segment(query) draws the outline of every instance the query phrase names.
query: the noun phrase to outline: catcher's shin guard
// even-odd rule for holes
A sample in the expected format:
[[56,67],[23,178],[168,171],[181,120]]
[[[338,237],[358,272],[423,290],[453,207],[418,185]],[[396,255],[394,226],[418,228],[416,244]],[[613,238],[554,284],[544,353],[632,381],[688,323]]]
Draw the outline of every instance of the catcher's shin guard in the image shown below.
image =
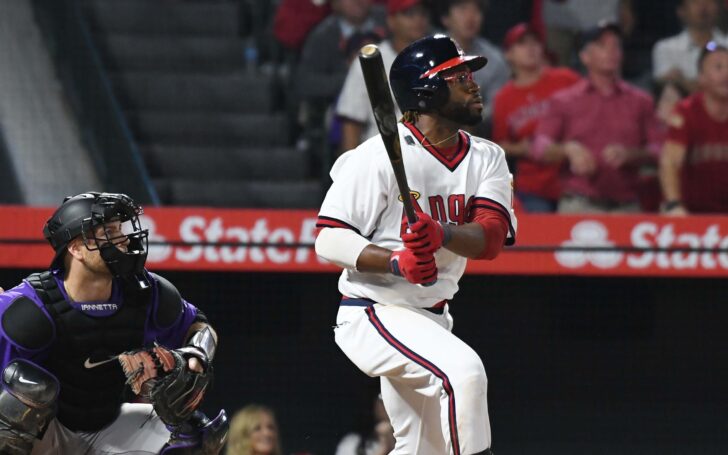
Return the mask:
[[189,419],[177,427],[168,427],[171,432],[170,439],[159,455],[218,455],[225,444],[229,427],[228,419],[225,410],[221,410],[215,419],[211,420],[199,411],[195,411]]
[[59,383],[53,375],[42,368],[27,360],[16,359],[8,364],[1,373],[0,381],[0,453],[7,455],[26,455],[30,453],[36,440],[41,438],[48,425],[55,415],[56,403],[59,391]]

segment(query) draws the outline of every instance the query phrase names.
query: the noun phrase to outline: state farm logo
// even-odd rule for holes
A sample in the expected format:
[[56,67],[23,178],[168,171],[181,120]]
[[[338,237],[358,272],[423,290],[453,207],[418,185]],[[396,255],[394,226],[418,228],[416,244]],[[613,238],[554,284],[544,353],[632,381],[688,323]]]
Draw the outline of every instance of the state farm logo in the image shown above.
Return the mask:
[[[627,255],[627,265],[631,268],[645,268],[653,266],[663,269],[728,269],[728,239],[728,233],[721,235],[719,223],[708,225],[702,233],[677,231],[673,223],[662,225],[651,222],[641,222],[632,229],[631,236],[631,242],[634,247],[682,248],[703,249],[703,251],[648,251],[641,253]],[[709,251],[717,249],[724,251]]]
[[[678,231],[674,223],[659,223],[651,221],[642,221],[633,226],[630,233],[628,247],[644,248],[645,251],[625,253],[621,251],[556,251],[555,260],[562,266],[573,269],[591,265],[598,268],[608,269],[623,265],[631,269],[641,269],[653,267],[661,269],[728,269],[728,233],[721,234],[719,223],[707,225],[702,233]],[[609,231],[603,223],[593,220],[585,220],[574,225],[571,231],[571,239],[562,242],[561,246],[573,248],[614,247],[618,245],[609,238]],[[671,249],[681,249],[678,251],[663,251]]]
[[[611,252],[595,251],[557,251],[554,256],[558,263],[565,267],[572,268],[579,268],[589,264],[605,269],[612,268],[618,265],[623,260],[623,253],[618,251]],[[608,239],[608,231],[605,225],[597,221],[588,220],[582,221],[573,226],[570,239],[562,243],[561,246],[568,247],[614,247],[616,244]]]
[[[148,262],[157,263],[172,260],[187,263],[202,261],[210,263],[240,263],[244,262],[261,263],[270,262],[279,264],[288,263],[304,263],[315,257],[321,264],[326,262],[316,257],[312,248],[306,246],[282,247],[277,244],[313,244],[316,237],[316,218],[307,218],[301,221],[300,226],[270,227],[268,219],[262,218],[251,220],[251,226],[226,225],[226,220],[221,217],[208,218],[204,216],[191,215],[182,219],[177,228],[179,232],[179,239],[190,246],[150,245],[148,255]],[[149,215],[145,214],[141,218],[142,227],[149,229],[149,242],[165,242],[167,237],[161,235],[155,222]],[[200,243],[214,244],[219,242],[224,245],[200,245]]]

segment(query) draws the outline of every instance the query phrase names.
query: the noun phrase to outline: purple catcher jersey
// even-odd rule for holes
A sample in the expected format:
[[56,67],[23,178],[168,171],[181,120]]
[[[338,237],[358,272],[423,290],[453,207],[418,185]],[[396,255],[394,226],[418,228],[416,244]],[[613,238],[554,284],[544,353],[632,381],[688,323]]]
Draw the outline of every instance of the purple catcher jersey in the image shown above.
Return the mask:
[[[196,307],[182,299],[182,312],[173,324],[165,328],[159,326],[156,321],[157,308],[159,304],[158,283],[154,275],[149,275],[155,283],[153,296],[146,312],[147,316],[144,331],[144,339],[140,341],[140,348],[156,343],[172,349],[178,348],[183,345],[185,336],[189,328],[196,318],[198,311]],[[66,293],[60,271],[53,271],[54,277],[63,296],[75,310],[94,318],[103,318],[112,316],[122,309],[125,303],[122,288],[118,280],[114,280],[111,297],[106,301],[82,302],[71,301]],[[37,349],[27,349],[14,342],[11,337],[7,335],[4,324],[0,324],[0,353],[2,357],[0,369],[5,367],[11,360],[19,358],[30,360],[44,367],[45,360],[55,341]],[[52,319],[41,299],[27,280],[23,280],[21,284],[0,294],[0,318],[4,315],[7,309],[13,302],[22,297],[32,300],[43,313],[47,316],[49,321]]]

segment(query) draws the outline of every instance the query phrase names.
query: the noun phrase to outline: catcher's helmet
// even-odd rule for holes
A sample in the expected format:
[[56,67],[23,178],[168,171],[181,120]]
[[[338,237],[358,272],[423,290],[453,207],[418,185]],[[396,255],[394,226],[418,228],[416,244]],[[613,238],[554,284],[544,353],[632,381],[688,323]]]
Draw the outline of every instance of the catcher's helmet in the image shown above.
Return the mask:
[[[141,228],[139,216],[144,211],[131,198],[123,194],[89,192],[65,198],[62,204],[47,221],[43,229],[43,234],[55,251],[55,255],[51,263],[51,269],[64,269],[63,261],[67,247],[71,240],[82,235],[85,246],[91,250],[98,249],[109,270],[114,276],[135,281],[142,288],[146,288],[149,284],[143,272],[147,251],[148,230]],[[112,238],[105,228],[103,237],[96,237],[95,228],[112,221],[122,222],[122,235]],[[126,242],[125,252],[116,246]],[[92,245],[88,242],[89,238],[97,241]]]
[[392,64],[389,77],[392,90],[401,111],[424,111],[438,108],[445,104],[449,97],[449,90],[446,82],[439,74],[443,71],[462,64],[467,64],[473,72],[487,65],[487,58],[480,56],[468,56],[452,38],[443,34],[437,34],[417,40],[401,51]]

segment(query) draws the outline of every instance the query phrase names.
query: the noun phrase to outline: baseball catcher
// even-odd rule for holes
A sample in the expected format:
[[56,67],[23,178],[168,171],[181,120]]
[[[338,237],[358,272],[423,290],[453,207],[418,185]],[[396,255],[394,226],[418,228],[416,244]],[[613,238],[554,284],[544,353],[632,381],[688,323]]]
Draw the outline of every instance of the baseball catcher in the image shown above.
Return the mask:
[[124,194],[90,192],[67,198],[44,225],[44,235],[56,252],[48,271],[32,274],[20,284],[0,295],[0,449],[3,455],[140,453],[174,455],[217,455],[224,446],[228,424],[224,409],[212,421],[198,410],[212,379],[217,336],[203,312],[182,298],[173,283],[145,269],[148,233],[140,224],[141,207]]

